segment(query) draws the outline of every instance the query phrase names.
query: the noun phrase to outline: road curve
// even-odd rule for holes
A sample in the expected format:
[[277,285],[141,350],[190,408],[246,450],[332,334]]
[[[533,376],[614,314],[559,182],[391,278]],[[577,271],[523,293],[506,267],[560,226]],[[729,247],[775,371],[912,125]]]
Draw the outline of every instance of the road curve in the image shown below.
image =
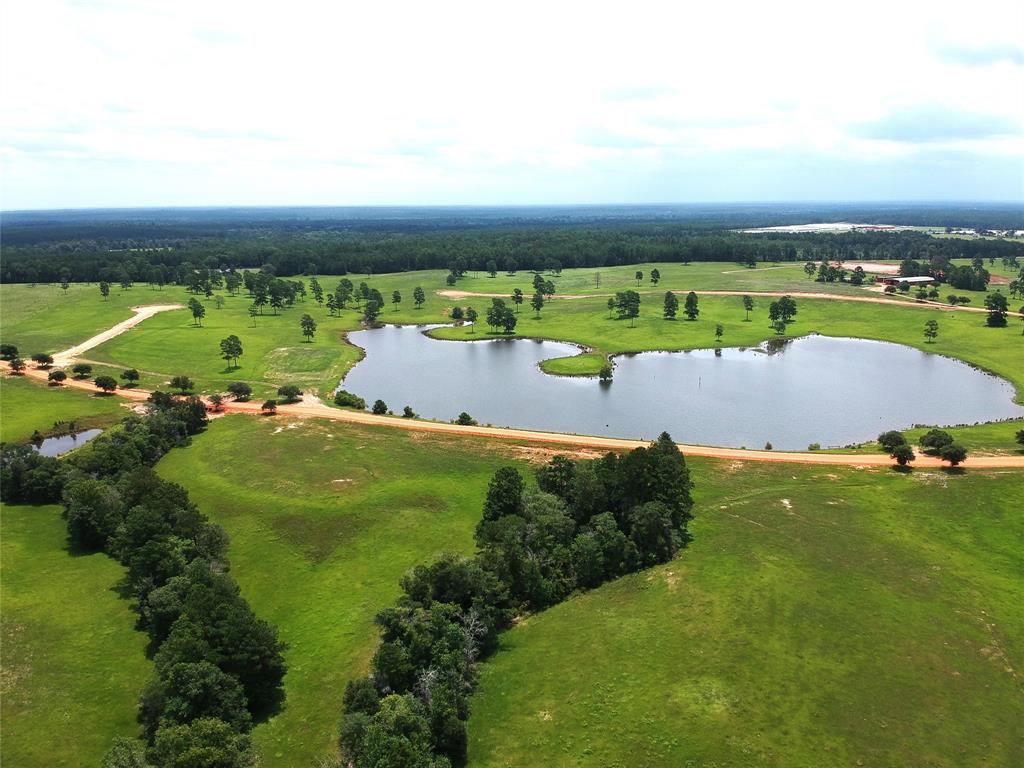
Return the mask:
[[[278,405],[277,417],[318,418],[338,422],[453,435],[491,438],[550,445],[613,451],[629,450],[646,445],[646,441],[494,427],[471,426],[371,414],[367,412],[333,408],[318,402],[302,402],[292,405]],[[687,455],[738,461],[757,461],[865,468],[892,465],[892,459],[875,453],[862,455],[764,451],[683,444],[678,447]],[[966,468],[982,469],[999,468],[1024,468],[1024,455],[972,456],[961,465]],[[252,402],[230,402],[223,405],[222,412],[261,415],[260,404]],[[147,390],[133,388],[116,390],[118,395],[133,401],[146,401],[151,393]],[[946,465],[934,457],[919,454],[913,465],[918,468],[938,468]],[[95,385],[91,381],[68,379],[63,385],[96,393]],[[24,376],[46,384],[48,371],[33,367],[25,370]]]

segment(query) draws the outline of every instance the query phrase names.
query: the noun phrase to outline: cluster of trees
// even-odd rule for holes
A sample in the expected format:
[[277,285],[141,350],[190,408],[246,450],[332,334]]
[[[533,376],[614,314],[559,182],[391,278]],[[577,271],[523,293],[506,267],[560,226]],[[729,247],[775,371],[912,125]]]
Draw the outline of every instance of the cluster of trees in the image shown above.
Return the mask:
[[[918,443],[926,454],[938,457],[949,462],[951,466],[956,466],[964,461],[967,457],[967,451],[963,446],[955,442],[953,436],[943,430],[931,429],[919,438]],[[915,460],[915,453],[903,434],[898,431],[887,431],[878,436],[878,444],[902,467]]]
[[416,566],[401,581],[402,595],[394,606],[377,614],[382,639],[371,663],[371,675],[347,684],[338,741],[345,764],[359,768],[400,765],[415,768],[434,768],[465,764],[468,699],[476,681],[475,663],[496,649],[498,634],[510,626],[514,617],[558,603],[577,590],[591,588],[626,573],[670,560],[688,539],[687,525],[692,515],[691,483],[685,460],[668,434],[663,434],[651,445],[622,456],[610,454],[599,460],[574,462],[560,455],[537,472],[537,489],[528,488],[516,468],[501,467],[491,480],[476,534],[478,553],[471,559],[448,554],[432,564]]
[[[990,273],[983,266],[984,262],[981,256],[975,256],[970,265],[955,265],[951,263],[947,255],[934,256],[930,261],[919,262],[912,259],[906,259],[901,262],[899,275],[906,277],[925,276],[933,277],[941,283],[947,283],[952,287],[964,290],[985,291],[990,281]],[[1016,263],[1018,259],[1014,258],[1011,263]]]
[[5,445],[0,452],[0,497],[4,502],[61,503],[71,545],[81,552],[104,551],[126,567],[126,586],[154,651],[154,676],[141,695],[139,708],[144,740],[119,739],[103,762],[106,767],[169,768],[187,765],[233,768],[251,765],[254,757],[248,734],[254,719],[266,714],[281,701],[285,665],[275,629],[254,615],[228,571],[226,534],[199,511],[183,488],[160,478],[151,467],[172,447],[183,445],[206,425],[206,407],[196,398],[183,399],[155,392],[147,416],[134,416],[64,459],[45,458],[24,445]]

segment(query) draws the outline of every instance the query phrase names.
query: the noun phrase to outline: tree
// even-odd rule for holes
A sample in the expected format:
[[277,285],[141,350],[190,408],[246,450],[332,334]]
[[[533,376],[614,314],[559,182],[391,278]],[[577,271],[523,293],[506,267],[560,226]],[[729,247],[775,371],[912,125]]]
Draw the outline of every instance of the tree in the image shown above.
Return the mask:
[[897,446],[906,445],[906,438],[901,432],[893,430],[885,432],[879,435],[878,440],[879,445],[888,453],[891,455]]
[[101,768],[152,768],[151,764],[146,760],[144,743],[137,739],[122,737],[117,737],[101,761]]
[[62,370],[57,369],[49,371],[47,380],[57,386],[61,386],[67,378],[67,374]]
[[324,292],[322,287],[316,277],[311,277],[309,283],[310,291],[318,305],[323,305],[324,301]]
[[92,364],[78,363],[72,366],[72,372],[76,379],[86,379],[91,375],[93,368]]
[[522,477],[516,468],[510,466],[506,466],[498,469],[490,481],[483,509],[483,521],[493,521],[507,515],[520,515],[523,511],[523,497],[524,485]]
[[813,278],[818,269],[816,265],[813,261],[809,261],[804,264],[803,269],[808,278]]
[[687,294],[684,305],[684,312],[690,321],[696,320],[699,314],[698,302],[698,298],[695,292],[692,291]]
[[252,391],[250,385],[244,382],[233,382],[226,387],[227,391],[236,401],[241,402],[247,401],[251,397]]
[[158,728],[170,725],[184,725],[201,718],[215,718],[228,724],[237,732],[247,732],[251,727],[251,719],[243,689],[236,678],[227,674],[209,661],[202,660],[195,662],[182,662],[172,665],[162,673],[159,679],[151,682],[143,698],[156,698],[163,706],[152,712],[143,711],[141,718],[148,733],[155,734]]
[[225,302],[224,297],[218,294],[214,299],[215,307],[218,310],[223,308]]
[[26,367],[26,363],[19,358],[15,357],[10,359],[8,363],[12,374],[17,375],[21,375]]
[[475,324],[477,320],[478,316],[478,312],[472,307],[467,307],[465,311],[465,315],[466,321],[470,323],[470,333],[475,333]]
[[639,270],[638,269],[635,273],[635,277],[638,288],[639,287],[643,279],[643,272]]
[[54,362],[52,355],[45,353],[36,353],[31,356],[32,361],[36,363],[37,368],[47,370]]
[[403,407],[403,412],[402,414],[403,418],[415,418],[416,415],[411,406],[407,405]]
[[924,333],[924,337],[928,343],[932,343],[937,338],[939,325],[937,321],[932,319],[925,322]]
[[931,454],[941,453],[941,449],[953,443],[955,439],[948,433],[939,429],[931,429],[920,438],[917,442]]
[[373,325],[376,321],[381,309],[381,304],[374,300],[370,300],[365,303],[363,310],[363,322],[368,325]]
[[213,393],[207,398],[214,412],[218,412],[222,411],[224,399],[222,395],[218,393]]
[[120,374],[120,378],[125,382],[121,387],[134,387],[140,379],[140,372],[132,367],[131,369],[127,369]]
[[391,300],[394,305],[394,311],[398,311],[402,298],[401,292],[398,290],[393,290]]
[[998,290],[993,293],[987,295],[985,301],[985,306],[988,311],[986,323],[989,327],[1005,327],[1007,323],[1008,303],[1007,298]]
[[300,319],[300,326],[302,334],[308,342],[312,342],[312,341],[317,329],[317,324],[313,317],[308,314],[303,314]]
[[276,414],[277,410],[277,404],[276,400],[271,399],[265,401],[261,406],[261,412],[265,415],[272,415]]
[[384,401],[380,399],[378,399],[374,402],[371,410],[373,414],[378,415],[384,415],[388,413],[388,407]]
[[963,446],[956,443],[952,443],[942,447],[938,452],[939,457],[943,460],[949,462],[951,466],[956,466],[966,460],[968,454],[966,450]]
[[531,300],[531,306],[534,310],[538,319],[539,319],[541,310],[544,305],[544,296],[539,292],[534,294]]
[[671,291],[667,291],[664,297],[664,302],[663,315],[665,319],[675,320],[678,309],[679,301],[677,296]]
[[717,324],[715,330],[716,341],[719,343],[724,333],[724,328],[721,324]]
[[187,391],[191,390],[194,386],[193,382],[189,377],[182,375],[177,375],[170,380],[169,385],[172,389],[178,389],[183,394]]
[[650,273],[650,280],[653,285],[657,285],[660,280],[660,272],[657,268],[653,268]]
[[256,327],[256,318],[259,313],[260,315],[260,307],[255,302],[249,306],[247,312],[249,316],[253,323],[253,327]]
[[486,272],[490,278],[495,278],[498,268],[497,262],[494,260],[488,260],[486,264]]
[[221,357],[228,363],[229,367],[239,368],[237,360],[243,353],[243,349],[241,341],[237,336],[232,334],[220,342]]
[[99,284],[99,289],[104,301],[107,301],[109,296],[110,290],[110,283],[102,280]]
[[104,375],[95,377],[94,382],[95,386],[100,389],[106,394],[111,393],[117,389],[117,381],[112,376]]
[[364,399],[358,396],[343,390],[339,390],[335,393],[334,402],[340,407],[344,407],[362,410],[366,410],[366,403]]
[[216,718],[203,717],[184,724],[170,724],[163,726],[156,732],[152,746],[147,755],[157,768],[253,768],[259,761],[248,735],[239,733],[228,723]]
[[602,366],[599,372],[599,379],[601,383],[611,383],[613,376],[613,367],[607,360]]
[[779,319],[772,322],[772,327],[775,331],[777,335],[783,335],[786,330],[786,324],[783,320]]
[[743,307],[746,314],[745,317],[745,321],[749,321],[749,316],[750,312],[754,309],[754,301],[751,296],[745,294],[742,298]]
[[422,287],[418,286],[414,288],[413,293],[414,304],[416,309],[420,309],[425,302],[425,293]]
[[639,316],[640,306],[641,301],[640,296],[636,291],[629,290],[621,292],[617,292],[615,296],[614,303],[618,313],[619,319],[630,319],[630,327],[634,327],[635,323],[635,318]]
[[915,455],[913,450],[908,444],[903,444],[894,447],[891,453],[891,457],[896,460],[897,464],[902,467],[915,460]]
[[511,296],[512,301],[515,306],[515,312],[518,313],[520,305],[524,302],[524,296],[523,291],[519,288],[515,288]]
[[195,324],[201,327],[202,323],[202,318],[205,317],[206,311],[202,303],[198,301],[194,296],[188,300],[188,307],[193,317]]
[[611,315],[616,306],[616,299],[613,297],[609,297],[607,301],[607,306],[609,313],[609,318]]
[[452,307],[449,314],[450,318],[454,321],[459,322],[463,320],[465,316],[464,310],[458,305]]
[[13,344],[5,343],[0,345],[0,359],[9,361],[18,357],[18,347]]
[[284,403],[288,404],[296,402],[301,399],[302,393],[301,389],[297,386],[293,385],[283,385],[277,389],[277,394],[282,397]]
[[1024,446],[1024,430],[1020,430],[1016,432],[1015,438],[1018,445]]
[[464,426],[472,426],[477,424],[477,421],[470,415],[467,412],[463,411],[456,417],[455,422],[456,424]]

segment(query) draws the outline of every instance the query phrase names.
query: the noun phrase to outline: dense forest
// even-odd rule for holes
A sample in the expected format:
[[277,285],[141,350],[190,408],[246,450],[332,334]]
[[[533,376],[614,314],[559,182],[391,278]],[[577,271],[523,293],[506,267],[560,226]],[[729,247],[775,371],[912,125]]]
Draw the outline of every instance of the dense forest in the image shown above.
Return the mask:
[[485,270],[490,261],[505,270],[611,266],[647,262],[733,261],[754,266],[757,262],[835,259],[912,259],[931,263],[954,258],[1011,259],[1024,257],[1024,243],[994,239],[940,239],[919,232],[777,233],[745,234],[728,228],[813,220],[817,218],[888,221],[1024,228],[1022,210],[1006,206],[964,210],[935,207],[859,209],[737,206],[718,209],[692,207],[681,211],[667,207],[494,209],[339,209],[242,209],[8,213],[3,216],[2,282],[110,281],[156,281],[160,270],[165,282],[183,282],[183,275],[195,268],[226,270],[270,266],[279,277],[306,274],[366,274],[432,269]]

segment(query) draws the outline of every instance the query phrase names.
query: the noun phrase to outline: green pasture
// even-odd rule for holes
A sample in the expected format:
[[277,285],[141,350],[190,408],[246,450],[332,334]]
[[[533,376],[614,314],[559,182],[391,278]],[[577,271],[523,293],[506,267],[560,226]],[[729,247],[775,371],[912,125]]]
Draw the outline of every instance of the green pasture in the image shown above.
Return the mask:
[[36,381],[4,374],[0,376],[0,442],[24,442],[37,430],[45,436],[53,431],[57,422],[74,422],[76,431],[90,428],[103,427],[116,422],[128,413],[123,400],[95,395],[66,387],[50,387]]
[[135,616],[128,601],[120,597],[117,590],[124,569],[104,554],[71,555],[66,548],[65,526],[57,506],[4,506],[0,507],[0,551],[2,555],[2,612],[0,618],[2,633],[2,737],[0,741],[0,764],[25,768],[97,766],[115,736],[136,736],[136,703],[150,673],[145,634],[134,630]]

